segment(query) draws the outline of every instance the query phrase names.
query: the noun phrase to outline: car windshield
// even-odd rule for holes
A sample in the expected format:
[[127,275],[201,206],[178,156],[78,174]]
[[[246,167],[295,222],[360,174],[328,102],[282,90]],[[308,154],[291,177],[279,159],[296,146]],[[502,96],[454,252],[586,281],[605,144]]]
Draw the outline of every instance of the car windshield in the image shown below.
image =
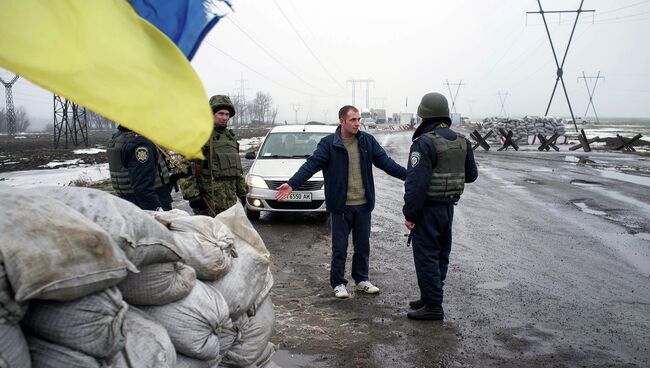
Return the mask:
[[267,136],[257,156],[261,159],[286,158],[305,158],[310,156],[316,148],[319,141],[324,137],[331,133],[319,132],[282,132],[280,133],[272,133]]

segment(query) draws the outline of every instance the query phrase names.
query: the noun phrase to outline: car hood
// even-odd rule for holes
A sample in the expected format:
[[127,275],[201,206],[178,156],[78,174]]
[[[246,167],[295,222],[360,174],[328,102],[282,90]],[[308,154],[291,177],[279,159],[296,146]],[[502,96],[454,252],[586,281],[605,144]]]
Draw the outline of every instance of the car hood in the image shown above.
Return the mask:
[[[265,179],[276,180],[287,180],[292,177],[305,162],[305,159],[257,159],[254,163],[247,174],[260,176]],[[323,176],[322,171],[318,171],[310,180],[318,179],[322,180]]]

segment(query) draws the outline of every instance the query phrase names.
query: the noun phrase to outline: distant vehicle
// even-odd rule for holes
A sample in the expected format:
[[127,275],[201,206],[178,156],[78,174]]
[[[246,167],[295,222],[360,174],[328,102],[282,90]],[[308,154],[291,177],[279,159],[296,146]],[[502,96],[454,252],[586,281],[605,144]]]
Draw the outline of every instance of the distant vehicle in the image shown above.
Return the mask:
[[366,127],[366,129],[375,129],[376,127],[376,122],[371,118],[362,118],[361,123],[362,125]]
[[385,124],[386,122],[386,110],[384,109],[375,109],[373,110],[375,122],[378,124]]
[[360,117],[361,119],[368,118],[372,118],[372,114],[370,110],[366,108],[363,108],[360,113]]
[[412,113],[400,113],[399,116],[401,125],[413,125],[415,124],[414,117]]
[[325,213],[324,179],[321,170],[300,187],[294,189],[287,199],[282,201],[276,201],[277,187],[289,180],[316,148],[319,141],[324,137],[335,132],[337,125],[284,125],[272,128],[266,136],[258,152],[249,152],[244,156],[248,159],[255,159],[249,170],[246,179],[249,189],[246,200],[246,213],[248,218],[252,220],[258,220],[262,211],[279,212],[293,212],[304,211]]

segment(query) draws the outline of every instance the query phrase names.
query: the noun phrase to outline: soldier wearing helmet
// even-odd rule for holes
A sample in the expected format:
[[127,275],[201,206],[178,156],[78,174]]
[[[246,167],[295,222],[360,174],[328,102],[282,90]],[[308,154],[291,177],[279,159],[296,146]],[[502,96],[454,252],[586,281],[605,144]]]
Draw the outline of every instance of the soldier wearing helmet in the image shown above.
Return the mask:
[[231,207],[241,198],[247,194],[247,188],[243,174],[241,160],[239,154],[239,144],[232,129],[227,128],[227,124],[230,118],[235,115],[236,111],[229,97],[224,95],[216,95],[211,97],[209,101],[214,117],[214,130],[209,140],[201,149],[206,160],[194,163],[191,177],[178,181],[183,190],[183,197],[188,200],[195,214],[213,216]]
[[410,231],[418,284],[420,291],[420,299],[410,302],[410,307],[416,310],[407,314],[408,318],[420,320],[440,320],[444,319],[443,300],[443,287],[447,272],[452,239],[452,225],[454,208],[464,190],[464,184],[473,182],[479,177],[471,146],[469,141],[449,128],[451,124],[447,100],[441,93],[429,93],[423,96],[417,112],[422,121],[421,125],[414,132],[406,175],[403,213],[405,217],[405,225]]

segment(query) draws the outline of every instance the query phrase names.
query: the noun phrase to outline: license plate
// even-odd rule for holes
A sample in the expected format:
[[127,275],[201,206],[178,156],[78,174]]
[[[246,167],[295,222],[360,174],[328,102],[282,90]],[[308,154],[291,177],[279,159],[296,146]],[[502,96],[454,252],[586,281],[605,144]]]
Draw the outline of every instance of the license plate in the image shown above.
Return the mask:
[[301,202],[311,202],[312,198],[312,193],[305,193],[297,192],[299,193],[294,192],[290,193],[286,200],[286,201]]

